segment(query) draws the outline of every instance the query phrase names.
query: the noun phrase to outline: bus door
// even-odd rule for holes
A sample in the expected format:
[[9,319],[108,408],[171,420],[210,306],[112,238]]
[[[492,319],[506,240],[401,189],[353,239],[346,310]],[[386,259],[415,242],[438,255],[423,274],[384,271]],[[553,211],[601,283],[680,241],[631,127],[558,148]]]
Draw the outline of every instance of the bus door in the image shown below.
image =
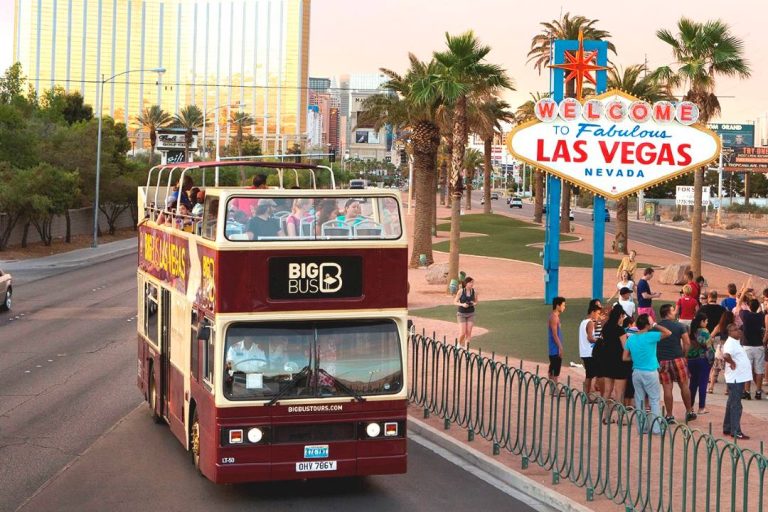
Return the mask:
[[170,397],[169,380],[170,382],[170,356],[171,320],[171,294],[169,290],[163,289],[161,293],[161,338],[160,342],[161,354],[160,379],[160,414],[167,419],[169,415],[168,412],[169,409],[168,404]]

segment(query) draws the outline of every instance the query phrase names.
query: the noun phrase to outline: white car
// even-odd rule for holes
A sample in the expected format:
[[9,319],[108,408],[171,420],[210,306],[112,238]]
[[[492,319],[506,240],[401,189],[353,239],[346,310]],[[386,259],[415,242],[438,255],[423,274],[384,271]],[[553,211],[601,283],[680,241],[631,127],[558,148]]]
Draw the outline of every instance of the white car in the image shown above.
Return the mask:
[[523,203],[521,198],[517,197],[512,197],[509,202],[509,206],[510,208],[514,208],[516,207],[522,209],[523,207]]
[[12,286],[12,278],[11,274],[4,272],[0,269],[0,311],[6,311],[11,309],[12,303],[12,295],[13,291]]

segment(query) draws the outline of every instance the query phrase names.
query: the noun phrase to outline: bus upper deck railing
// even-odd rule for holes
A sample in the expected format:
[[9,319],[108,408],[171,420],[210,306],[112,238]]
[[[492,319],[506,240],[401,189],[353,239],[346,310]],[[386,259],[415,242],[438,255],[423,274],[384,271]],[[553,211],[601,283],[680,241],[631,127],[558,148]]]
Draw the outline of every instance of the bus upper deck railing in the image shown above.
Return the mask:
[[[567,385],[557,384],[533,371],[511,366],[508,359],[469,351],[426,336],[412,333],[409,342],[410,402],[423,408],[424,417],[435,415],[443,419],[446,430],[453,423],[467,429],[470,442],[477,435],[490,442],[495,456],[503,449],[522,458],[523,470],[532,462],[549,471],[555,484],[564,478],[585,490],[586,501],[591,501],[597,494],[624,506],[627,511],[763,511],[766,507],[766,475],[768,463],[761,441],[759,452],[713,436],[711,423],[707,432],[684,425],[667,425],[662,418],[601,399],[592,400],[584,393]],[[650,433],[656,425],[662,427],[659,435]],[[649,432],[641,435],[639,427]]]

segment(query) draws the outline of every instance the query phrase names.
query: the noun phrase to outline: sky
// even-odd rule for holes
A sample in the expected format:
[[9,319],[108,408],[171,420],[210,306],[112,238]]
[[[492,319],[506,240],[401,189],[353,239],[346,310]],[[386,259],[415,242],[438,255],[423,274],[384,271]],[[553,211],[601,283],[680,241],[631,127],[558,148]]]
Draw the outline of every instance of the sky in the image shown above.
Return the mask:
[[556,19],[566,12],[600,20],[596,26],[611,33],[618,54],[608,57],[621,66],[643,63],[646,57],[651,68],[672,63],[672,55],[668,45],[657,39],[655,33],[660,27],[675,31],[677,20],[686,15],[699,22],[718,18],[729,24],[734,34],[744,40],[746,57],[752,66],[752,77],[745,80],[720,78],[717,90],[723,110],[720,122],[744,122],[760,118],[764,121],[768,112],[768,53],[765,21],[768,17],[768,3],[763,0],[744,0],[734,3],[709,0],[646,0],[632,5],[642,5],[643,11],[633,11],[629,2],[617,0],[538,0],[527,2],[508,0],[379,0],[375,1],[345,0],[313,0],[312,5],[309,66],[311,76],[326,77],[348,73],[376,72],[382,66],[402,73],[408,67],[407,52],[412,52],[424,60],[445,47],[445,31],[455,35],[470,29],[486,44],[492,48],[487,60],[505,68],[516,84],[516,91],[504,97],[514,108],[526,101],[530,92],[548,90],[547,72],[540,75],[526,62],[532,36],[541,31],[540,22]]
[[[622,66],[641,63],[647,58],[650,67],[670,64],[672,59],[669,47],[656,38],[655,31],[660,28],[674,29],[680,16],[688,16],[698,21],[719,18],[729,24],[734,35],[744,39],[746,56],[752,68],[752,77],[746,80],[720,79],[717,90],[724,110],[720,122],[744,122],[760,118],[766,122],[768,113],[768,58],[765,22],[768,17],[768,3],[763,0],[744,0],[734,3],[710,0],[644,0],[642,11],[632,11],[627,2],[618,0],[538,0],[527,2],[506,0],[314,0],[312,4],[310,36],[310,76],[330,77],[348,73],[372,73],[383,67],[403,72],[408,65],[407,54],[412,52],[422,59],[428,59],[433,51],[443,49],[445,31],[456,34],[472,28],[482,42],[493,48],[487,59],[505,68],[516,84],[516,91],[505,96],[513,107],[527,101],[529,92],[547,90],[547,76],[538,74],[526,60],[531,38],[542,29],[539,22],[559,18],[562,13],[569,12],[600,20],[596,26],[610,32],[618,53],[612,60]],[[0,0],[0,70],[6,70],[12,59],[13,0]]]

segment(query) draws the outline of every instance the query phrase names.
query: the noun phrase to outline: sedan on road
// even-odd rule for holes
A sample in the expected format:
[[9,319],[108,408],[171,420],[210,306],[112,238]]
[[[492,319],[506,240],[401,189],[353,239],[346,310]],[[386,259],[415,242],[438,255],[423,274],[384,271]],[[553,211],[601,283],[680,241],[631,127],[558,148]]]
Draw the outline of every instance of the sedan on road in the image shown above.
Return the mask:
[[517,197],[512,197],[509,202],[509,206],[510,208],[514,208],[516,207],[522,209],[523,207],[523,203],[521,198]]
[[0,311],[6,311],[11,309],[12,301],[12,278],[11,274],[4,272],[0,269]]

